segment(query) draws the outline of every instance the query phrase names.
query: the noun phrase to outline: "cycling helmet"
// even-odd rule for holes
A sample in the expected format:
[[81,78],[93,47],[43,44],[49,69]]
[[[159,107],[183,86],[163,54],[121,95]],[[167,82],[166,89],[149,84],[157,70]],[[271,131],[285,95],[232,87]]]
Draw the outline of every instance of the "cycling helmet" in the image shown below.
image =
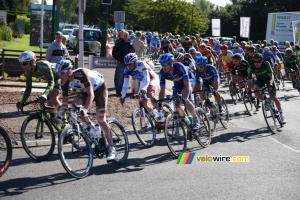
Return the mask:
[[155,37],[157,37],[157,34],[155,33],[152,35]]
[[253,55],[253,59],[258,59],[262,60],[263,59],[262,54],[258,53],[256,53]]
[[134,53],[130,53],[126,55],[124,59],[124,61],[126,65],[130,65],[136,62],[134,61],[137,61],[137,55]]
[[231,46],[232,44],[229,40],[227,43],[227,46]]
[[227,50],[228,49],[227,45],[223,44],[225,45],[222,45],[220,49],[223,50]]
[[239,47],[239,43],[234,43],[233,46],[234,48]]
[[220,42],[221,41],[217,40],[216,39],[215,44],[220,44]]
[[196,58],[199,58],[203,55],[201,53],[197,51],[195,55]]
[[33,60],[36,61],[36,56],[34,52],[30,51],[24,51],[24,52],[20,54],[19,59],[20,64],[21,62],[25,62],[29,63]]
[[195,54],[196,53],[196,49],[193,47],[189,49],[189,53],[191,54]]
[[288,48],[285,50],[286,55],[287,54],[292,54],[293,53],[292,49]]
[[254,47],[252,46],[251,45],[248,49],[248,51],[254,51]]
[[161,64],[166,63],[170,63],[174,61],[174,56],[173,55],[169,53],[164,53],[166,54],[161,55],[159,59],[159,61]]
[[233,55],[233,59],[236,60],[241,60],[242,58],[241,54],[237,53]]
[[193,40],[195,40],[195,37],[193,36],[189,37]]
[[58,73],[58,72],[66,70],[71,69],[73,68],[72,64],[70,60],[62,60],[58,62],[55,66],[55,72]]
[[163,40],[168,40],[167,37],[163,37]]
[[180,59],[184,56],[184,54],[180,52],[176,52],[174,55],[175,60]]
[[264,47],[264,52],[269,52],[270,50],[270,48],[268,47]]
[[274,44],[271,48],[271,50],[277,50],[277,48]]
[[207,49],[212,51],[211,46],[207,45],[209,46],[206,46]]
[[179,47],[176,51],[182,53],[184,53],[184,48],[183,47]]
[[186,39],[188,42],[189,38],[190,37],[185,37],[185,41]]
[[198,65],[205,65],[209,62],[208,61],[207,57],[203,56],[199,58],[198,57],[195,61],[197,66]]

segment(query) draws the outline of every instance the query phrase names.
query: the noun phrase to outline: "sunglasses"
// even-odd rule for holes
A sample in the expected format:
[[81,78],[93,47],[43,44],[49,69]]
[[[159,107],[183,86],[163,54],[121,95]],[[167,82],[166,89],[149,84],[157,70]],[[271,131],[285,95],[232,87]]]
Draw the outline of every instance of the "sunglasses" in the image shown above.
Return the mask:
[[20,63],[22,64],[20,65],[25,67],[28,63],[27,62],[23,62],[24,63]]
[[62,76],[64,73],[67,73],[67,70],[63,70],[65,71],[60,71],[59,70],[58,75]]
[[132,64],[126,64],[126,66],[130,66],[134,64],[135,63],[130,63]]
[[162,66],[168,66],[170,64],[168,63],[161,63]]
[[255,63],[260,63],[262,61],[259,60],[257,61],[252,61]]
[[204,65],[196,65],[197,68],[204,68],[206,66]]

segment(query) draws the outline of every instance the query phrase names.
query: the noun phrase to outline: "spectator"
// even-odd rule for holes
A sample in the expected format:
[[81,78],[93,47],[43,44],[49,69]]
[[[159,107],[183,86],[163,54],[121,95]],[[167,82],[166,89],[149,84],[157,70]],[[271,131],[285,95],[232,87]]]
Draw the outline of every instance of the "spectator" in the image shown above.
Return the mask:
[[236,36],[233,36],[232,43],[232,44],[237,43]]
[[59,31],[57,31],[55,35],[55,41],[53,41],[51,45],[48,48],[46,52],[46,55],[45,60],[49,61],[51,63],[57,63],[62,60],[65,60],[69,55],[68,51],[65,45],[62,44],[62,40],[63,36],[61,32]]
[[147,45],[147,43],[145,43],[142,41],[141,40],[141,33],[139,32],[136,33],[136,37],[133,41],[133,43],[132,43],[136,54],[138,57],[138,59],[141,59],[142,56],[145,49],[146,49]]
[[295,46],[296,57],[297,56],[300,61],[300,47],[297,43]]
[[67,40],[67,39],[63,34],[62,39],[62,43],[65,47],[66,46]]
[[286,41],[286,50],[288,48],[292,50],[293,49],[292,46],[291,46],[289,41]]
[[118,62],[117,67],[115,72],[114,81],[116,90],[116,94],[119,96],[121,96],[121,91],[123,86],[123,82],[124,76],[123,77],[124,70],[126,66],[124,62],[124,57],[129,53],[133,52],[133,47],[130,43],[129,37],[129,33],[126,31],[123,32],[123,37],[118,40],[115,45],[113,49],[112,55]]

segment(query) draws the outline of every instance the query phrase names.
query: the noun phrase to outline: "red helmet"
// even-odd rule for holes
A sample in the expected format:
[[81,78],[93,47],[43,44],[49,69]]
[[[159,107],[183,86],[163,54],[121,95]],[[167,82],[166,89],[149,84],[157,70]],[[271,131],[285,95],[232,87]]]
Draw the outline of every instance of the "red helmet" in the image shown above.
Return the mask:
[[220,49],[223,50],[227,50],[228,49],[227,45],[223,44],[225,45],[222,45]]

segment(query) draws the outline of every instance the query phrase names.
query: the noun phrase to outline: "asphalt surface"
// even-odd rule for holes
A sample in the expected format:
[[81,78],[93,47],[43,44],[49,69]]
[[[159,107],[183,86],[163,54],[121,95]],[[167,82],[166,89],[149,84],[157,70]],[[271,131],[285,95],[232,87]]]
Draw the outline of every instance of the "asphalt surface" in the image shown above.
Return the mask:
[[[210,146],[202,149],[196,141],[188,142],[188,150],[196,154],[191,164],[176,164],[177,160],[170,153],[166,145],[163,134],[158,134],[155,147],[146,148],[141,145],[134,134],[129,133],[130,151],[127,162],[123,165],[107,164],[105,160],[94,157],[94,164],[89,176],[80,180],[70,177],[62,166],[56,151],[48,161],[37,163],[31,160],[23,149],[14,149],[12,164],[4,176],[0,178],[0,199],[7,199],[147,199],[300,199],[300,173],[300,169],[299,99],[299,93],[287,83],[284,90],[278,91],[278,96],[282,104],[283,110],[288,122],[278,134],[271,134],[267,128],[261,110],[257,112],[251,117],[246,114],[244,105],[239,101],[237,105],[233,105],[228,94],[228,87],[221,84],[221,94],[226,99],[231,116],[231,120],[229,129],[224,129],[218,123],[217,132],[213,138]],[[249,156],[250,162],[198,162],[196,157],[207,156]],[[106,81],[113,81],[114,69],[96,69],[104,75]]]

